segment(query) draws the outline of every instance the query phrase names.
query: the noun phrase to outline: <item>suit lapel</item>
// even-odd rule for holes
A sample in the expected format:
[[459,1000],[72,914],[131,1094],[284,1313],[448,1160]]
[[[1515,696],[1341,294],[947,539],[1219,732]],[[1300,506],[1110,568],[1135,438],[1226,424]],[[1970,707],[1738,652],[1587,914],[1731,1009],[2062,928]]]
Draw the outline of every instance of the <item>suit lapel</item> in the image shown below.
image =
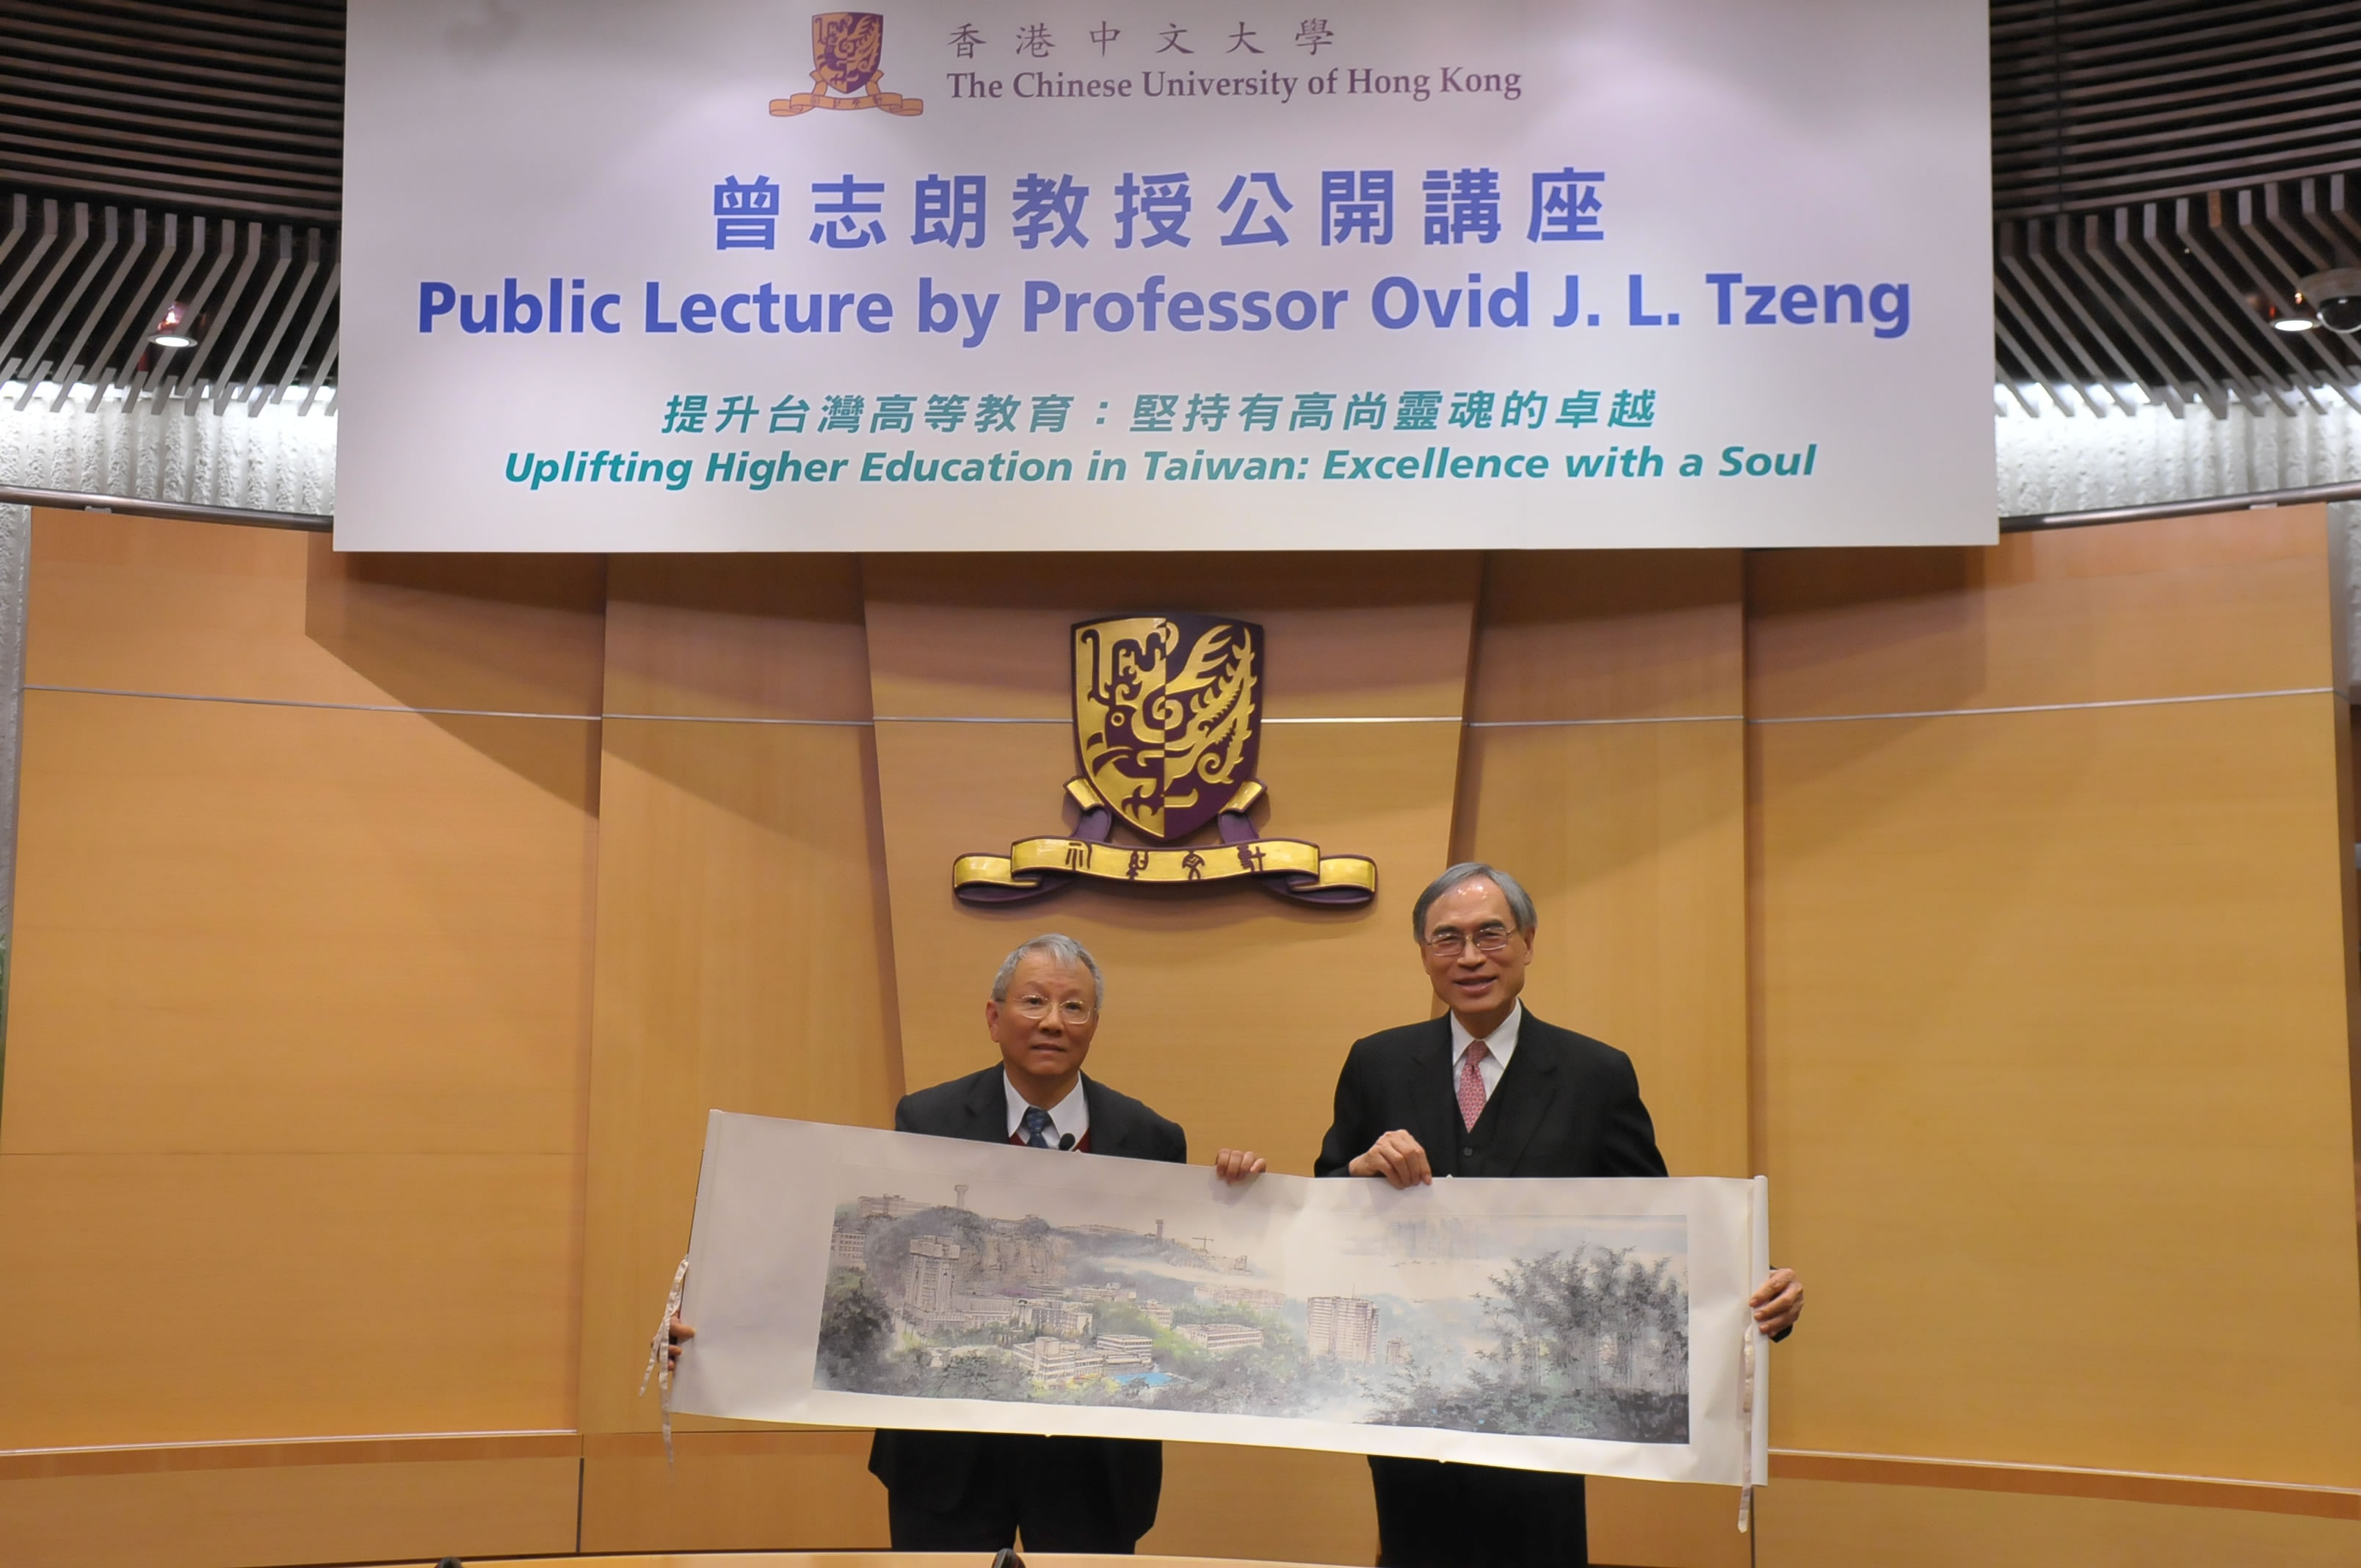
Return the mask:
[[1103,1089],[1084,1073],[1082,1080],[1088,1114],[1092,1153],[1105,1156],[1126,1156],[1132,1130]]
[[1451,1032],[1448,1015],[1430,1021],[1426,1035],[1412,1050],[1416,1122],[1409,1130],[1427,1152],[1431,1168],[1439,1175],[1455,1174],[1459,1166],[1458,1150],[1462,1140],[1451,1067]]
[[974,1142],[1005,1143],[1007,1139],[1007,1102],[1004,1079],[1005,1069],[997,1067],[975,1075],[965,1101],[968,1122],[956,1135]]
[[1517,1047],[1491,1099],[1499,1118],[1493,1135],[1499,1168],[1512,1172],[1522,1152],[1545,1120],[1560,1087],[1557,1055],[1540,1025],[1528,1009],[1521,1025]]

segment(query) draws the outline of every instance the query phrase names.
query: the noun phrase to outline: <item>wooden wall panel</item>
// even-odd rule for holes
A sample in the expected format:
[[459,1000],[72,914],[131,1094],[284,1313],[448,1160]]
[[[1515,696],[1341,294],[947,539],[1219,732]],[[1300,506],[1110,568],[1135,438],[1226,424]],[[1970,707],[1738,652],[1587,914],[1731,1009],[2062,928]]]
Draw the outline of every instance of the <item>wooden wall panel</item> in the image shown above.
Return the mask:
[[[1667,1161],[1675,1175],[1749,1175],[1748,1108],[1741,561],[1736,552],[1610,552],[1495,555],[1488,561],[1468,704],[1470,717],[1454,836],[1454,858],[1490,861],[1518,876],[1534,896],[1542,919],[1526,997],[1537,1015],[1607,1040],[1631,1055]],[[1596,1561],[1635,1566],[1743,1563],[1745,1541],[1734,1530],[1735,1495],[1725,1489],[1599,1481],[1591,1484],[1592,1550]]]
[[868,1431],[676,1431],[675,1463],[668,1467],[658,1438],[645,1434],[589,1438],[587,1443],[581,1548],[586,1552],[737,1552],[788,1547],[813,1551],[884,1550],[888,1540],[884,1490],[866,1471]]
[[[1908,580],[1968,582],[1941,552],[1896,554],[1884,578],[1834,596],[1804,582],[1793,559],[1764,556],[1752,620],[1765,1123],[1777,1250],[1813,1283],[1806,1327],[1774,1358],[1773,1443],[1784,1448],[2075,1465],[2349,1486],[2361,1481],[2361,1307],[2356,1290],[2346,1018],[2350,851],[2339,830],[2338,698],[2313,695],[1986,715],[1777,723],[1856,698],[1876,712],[1944,697],[2097,701],[2330,685],[2324,557],[2317,512],[2109,528],[2101,539],[2010,539],[1981,570],[2042,610],[2017,621]],[[2244,640],[2217,639],[2228,614]]]
[[[46,1329],[0,1353],[0,1446],[42,1446],[412,1431],[565,1429],[573,1426],[588,895],[594,839],[596,656],[598,563],[552,561],[527,585],[497,562],[434,573],[329,559],[305,536],[46,512],[36,518],[28,661],[36,684],[190,693],[207,701],[36,692],[27,694],[7,1090],[0,1128],[0,1310]],[[470,704],[492,698],[548,718],[322,708],[315,702]],[[456,1367],[448,1323],[463,1310],[480,1365]],[[395,657],[403,640],[436,641],[434,656]]]
[[[855,564],[849,559],[646,559],[615,562],[608,686],[617,711],[665,717],[608,719],[605,731],[582,1377],[583,1428],[593,1434],[654,1430],[656,1398],[637,1397],[649,1337],[686,1239],[708,1108],[873,1125],[886,1122],[900,1082],[867,708],[868,685]],[[596,1470],[590,1496],[606,1530],[631,1536],[637,1459]],[[732,1464],[753,1517],[776,1517],[763,1463]]]
[[1737,551],[1602,551],[1496,554],[1487,558],[1468,718],[1473,724],[1727,717],[1739,713],[1744,697],[1743,562]]
[[37,511],[28,609],[27,682],[297,701],[382,704],[510,712],[598,713],[604,559],[598,556],[337,554],[324,536],[115,515]]
[[1264,1562],[1368,1563],[1376,1561],[1377,1530],[1367,1463],[1362,1456],[1197,1443],[1165,1444],[1165,1479],[1158,1523],[1137,1546],[1141,1552],[1170,1556],[1253,1559]]
[[1809,1481],[1781,1481],[1757,1493],[1757,1568],[1982,1568],[2000,1562],[2020,1568],[2220,1568],[2225,1564],[2272,1564],[2276,1568],[2331,1568],[2361,1560],[2361,1522],[2246,1511],[1991,1492]]
[[570,1428],[580,1162],[568,1155],[231,1154],[10,1156],[0,1158],[0,1312],[39,1328],[0,1350],[8,1398],[0,1402],[0,1449],[348,1434]]
[[267,1568],[270,1565],[368,1562],[572,1552],[576,1541],[578,1459],[566,1457],[256,1467],[77,1475],[0,1481],[0,1539],[9,1568]]
[[[574,719],[499,719],[33,692],[27,694],[17,905],[5,1102],[5,1153],[268,1151],[577,1154],[597,727]],[[498,729],[500,749],[568,788],[557,795],[468,742]]]
[[1866,549],[1760,552],[1750,556],[1749,712],[1759,717],[1887,713],[2335,686],[2335,655],[2325,591],[2325,508],[2310,506],[2012,536],[1992,550]]

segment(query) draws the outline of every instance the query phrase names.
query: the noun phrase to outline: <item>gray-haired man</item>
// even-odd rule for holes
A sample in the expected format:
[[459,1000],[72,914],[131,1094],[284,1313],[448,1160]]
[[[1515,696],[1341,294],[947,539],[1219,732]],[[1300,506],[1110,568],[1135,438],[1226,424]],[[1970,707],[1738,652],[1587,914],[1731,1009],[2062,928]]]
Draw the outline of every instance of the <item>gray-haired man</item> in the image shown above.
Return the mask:
[[[869,1468],[887,1486],[892,1543],[896,1550],[990,1552],[1013,1544],[1020,1530],[1027,1552],[1126,1553],[1154,1523],[1160,1491],[1161,1451],[1158,1442],[1104,1439],[880,1431],[874,1442]],[[998,969],[984,1010],[985,1027],[1001,1052],[999,1064],[903,1098],[895,1114],[896,1131],[1177,1163],[1187,1157],[1184,1130],[1141,1103],[1082,1075],[1104,999],[1104,979],[1092,955],[1071,938],[1049,933],[1019,945]]]
[[[1534,1018],[1519,1001],[1538,927],[1533,902],[1513,877],[1488,865],[1466,862],[1444,871],[1417,899],[1411,916],[1424,966],[1446,1016],[1369,1036],[1353,1045],[1337,1083],[1333,1123],[1315,1164],[1315,1175],[1378,1177],[1401,1189],[1443,1176],[1572,1178],[1664,1176],[1666,1172],[1629,1057],[1604,1043]],[[1587,1563],[1583,1477],[1395,1458],[1372,1458],[1381,1563],[1389,1568],[1571,1568]],[[1784,1338],[1802,1309],[1802,1289],[1790,1270],[1775,1270],[1753,1294],[1754,1319],[1766,1335]]]
[[[1020,1530],[1027,1552],[1128,1554],[1155,1521],[1161,1482],[1161,1444],[1146,1441],[882,1430],[875,1434],[869,1468],[887,1487],[892,1546],[900,1551],[991,1552],[1014,1544]],[[996,972],[983,1010],[986,1030],[1001,1052],[998,1065],[904,1097],[895,1109],[895,1131],[1065,1151],[1183,1163],[1186,1135],[1179,1125],[1082,1073],[1105,995],[1103,974],[1088,951],[1068,936],[1045,933],[1018,945]],[[1266,1168],[1251,1152],[1224,1150],[1220,1173],[1230,1181],[1248,1180]],[[674,1320],[672,1355],[676,1359],[695,1330]]]

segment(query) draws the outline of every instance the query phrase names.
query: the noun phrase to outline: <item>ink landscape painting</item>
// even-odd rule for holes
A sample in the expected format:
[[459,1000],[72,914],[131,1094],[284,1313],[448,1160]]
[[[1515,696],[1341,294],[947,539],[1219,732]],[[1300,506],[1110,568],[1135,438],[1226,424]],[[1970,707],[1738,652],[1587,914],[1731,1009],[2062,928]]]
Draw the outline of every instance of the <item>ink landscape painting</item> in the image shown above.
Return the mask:
[[[1076,1185],[924,1183],[881,1169],[858,1190],[840,1190],[829,1223],[812,1386],[818,1390],[913,1398],[1260,1417],[1647,1444],[1689,1442],[1691,1323],[1687,1223],[1683,1215],[1331,1215],[1312,1226],[1254,1205],[1163,1205]],[[1084,1175],[1081,1160],[1053,1168],[1042,1155],[1040,1175]]]
[[1382,1182],[1268,1175],[1232,1188],[1206,1168],[711,1112],[680,1310],[698,1332],[678,1366],[671,1409],[756,1421],[1238,1443],[1722,1485],[1752,1485],[1767,1470],[1767,1358],[1753,1354],[1746,1297],[1767,1249],[1767,1185],[1759,1179],[1448,1179],[1399,1192]]

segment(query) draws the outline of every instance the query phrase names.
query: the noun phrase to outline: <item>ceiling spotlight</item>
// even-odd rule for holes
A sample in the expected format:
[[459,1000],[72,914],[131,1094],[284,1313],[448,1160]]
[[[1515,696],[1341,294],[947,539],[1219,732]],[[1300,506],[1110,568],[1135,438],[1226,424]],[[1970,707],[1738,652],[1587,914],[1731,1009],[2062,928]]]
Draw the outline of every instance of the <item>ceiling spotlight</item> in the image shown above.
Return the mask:
[[2361,268],[2338,268],[2301,278],[2296,302],[2308,308],[2320,324],[2341,334],[2361,333]]
[[2283,316],[2272,312],[2270,323],[2276,330],[2285,333],[2301,333],[2314,330],[2319,323],[2308,315]]
[[151,329],[148,340],[153,345],[169,350],[192,347],[196,340],[192,334],[190,308],[182,302],[176,301],[168,304]]

